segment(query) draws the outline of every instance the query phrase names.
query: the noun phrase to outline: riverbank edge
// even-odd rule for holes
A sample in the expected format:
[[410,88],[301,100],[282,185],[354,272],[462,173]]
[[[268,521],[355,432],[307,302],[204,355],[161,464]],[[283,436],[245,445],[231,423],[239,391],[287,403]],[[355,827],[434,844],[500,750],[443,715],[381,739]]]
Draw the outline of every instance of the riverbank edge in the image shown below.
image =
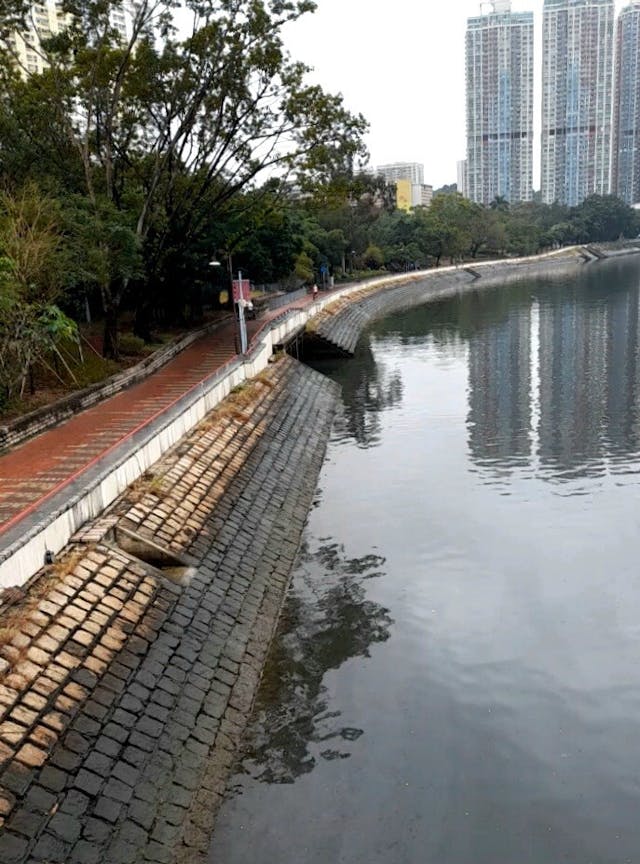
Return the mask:
[[[43,570],[23,599],[0,617],[3,638],[0,654],[0,860],[12,864],[35,861],[122,864],[144,861],[204,863],[216,814],[250,714],[295,563],[326,450],[341,389],[335,383],[286,356],[246,389],[236,394],[160,461],[143,483],[127,491],[106,514],[80,532],[56,563]],[[137,537],[134,549],[161,548],[191,569],[178,585],[126,546],[126,538]]]
[[[361,308],[363,298],[384,295],[389,305],[383,310],[381,300],[374,300],[378,314],[403,306],[399,293],[412,296],[412,303],[424,302],[452,290],[451,283],[456,282],[455,290],[460,290],[462,283],[476,291],[484,285],[569,265],[584,265],[586,253],[583,247],[568,247],[542,256],[483,262],[472,265],[462,265],[396,275],[348,286],[319,297],[315,303],[288,309],[257,331],[246,356],[238,356],[208,376],[178,399],[172,406],[124,438],[79,475],[69,479],[61,489],[24,515],[0,537],[0,588],[23,585],[40,569],[48,553],[57,554],[83,525],[98,517],[132,484],[225,398],[234,388],[253,378],[266,368],[276,348],[304,332],[310,322],[338,302],[353,303],[352,315],[360,320],[349,324],[351,342],[373,316]],[[630,252],[640,252],[635,246]]]
[[[354,292],[347,298],[337,298],[308,323],[305,334],[314,351],[349,356],[353,354],[362,332],[371,322],[388,314],[464,292],[481,290],[541,275],[561,274],[606,259],[587,258],[583,247],[571,247],[548,255],[497,262],[482,262],[478,264],[444,268],[434,272],[431,278],[422,277],[400,286],[384,284],[363,286],[359,292]],[[637,254],[640,250],[635,247],[626,254]]]

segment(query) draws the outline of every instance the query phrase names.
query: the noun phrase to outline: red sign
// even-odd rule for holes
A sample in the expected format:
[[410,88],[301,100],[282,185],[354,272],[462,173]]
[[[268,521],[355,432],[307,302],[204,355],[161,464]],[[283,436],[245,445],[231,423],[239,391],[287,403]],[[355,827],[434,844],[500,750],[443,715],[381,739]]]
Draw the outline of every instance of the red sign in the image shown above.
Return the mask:
[[250,280],[246,279],[239,280],[235,279],[233,282],[233,300],[235,304],[241,299],[246,301],[250,301]]

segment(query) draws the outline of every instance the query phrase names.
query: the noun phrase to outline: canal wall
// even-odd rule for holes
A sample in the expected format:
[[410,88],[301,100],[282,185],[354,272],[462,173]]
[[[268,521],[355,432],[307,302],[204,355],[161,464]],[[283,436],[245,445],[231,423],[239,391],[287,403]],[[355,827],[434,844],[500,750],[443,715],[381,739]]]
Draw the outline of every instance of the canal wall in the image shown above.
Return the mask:
[[581,247],[574,247],[545,255],[507,261],[475,263],[471,266],[445,267],[434,270],[391,276],[344,287],[320,296],[315,303],[283,310],[281,315],[267,322],[255,336],[247,355],[237,357],[198,383],[161,414],[123,438],[121,442],[45,502],[3,533],[0,543],[0,588],[23,585],[40,569],[48,553],[58,554],[80,528],[103,513],[121,494],[194,427],[236,387],[249,380],[266,368],[275,349],[303,332],[311,320],[313,338],[339,353],[351,353],[364,326],[371,320],[388,312],[433,298],[546,272],[559,272],[584,265],[585,253]]
[[475,291],[538,275],[567,273],[585,264],[586,258],[582,248],[576,247],[550,255],[496,262],[481,262],[419,273],[408,283],[400,286],[393,284],[367,284],[358,292],[334,302],[309,323],[305,336],[306,350],[313,354],[333,354],[352,355],[364,328],[372,321],[393,312],[419,305],[432,300],[471,290]]
[[219,801],[253,702],[315,490],[339,394],[338,386],[286,356],[227,400],[96,521],[82,529],[55,565],[43,569],[22,600],[0,615],[0,860],[5,864],[40,861],[92,864],[99,862],[204,862]]

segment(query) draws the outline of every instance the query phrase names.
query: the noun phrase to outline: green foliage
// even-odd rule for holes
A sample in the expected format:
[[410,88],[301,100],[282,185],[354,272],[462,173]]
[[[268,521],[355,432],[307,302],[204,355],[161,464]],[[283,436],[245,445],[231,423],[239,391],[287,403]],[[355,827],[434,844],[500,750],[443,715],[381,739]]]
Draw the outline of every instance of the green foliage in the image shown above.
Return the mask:
[[297,257],[295,264],[295,273],[298,278],[304,282],[308,282],[312,281],[314,277],[313,262],[310,256],[306,252],[302,252]]
[[378,270],[382,268],[384,264],[384,255],[381,249],[377,246],[370,244],[365,251],[363,258],[364,263],[367,268],[374,270]]
[[143,356],[146,352],[146,348],[144,340],[131,334],[121,334],[119,338],[119,347],[121,354],[128,356]]

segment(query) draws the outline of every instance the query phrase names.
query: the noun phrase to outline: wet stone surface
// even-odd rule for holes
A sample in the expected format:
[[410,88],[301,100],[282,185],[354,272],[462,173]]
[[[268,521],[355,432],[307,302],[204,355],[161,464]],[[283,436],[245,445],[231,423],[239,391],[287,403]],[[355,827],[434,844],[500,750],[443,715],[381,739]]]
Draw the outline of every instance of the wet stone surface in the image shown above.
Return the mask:
[[[134,485],[106,516],[80,533],[66,555],[40,575],[22,601],[0,617],[0,861],[4,862],[196,862],[205,858],[217,807],[255,696],[321,466],[337,398],[338,386],[289,359],[282,360],[232,399],[154,467],[154,476]],[[117,547],[108,533],[116,523],[192,561],[194,572],[187,586],[175,584]]]

